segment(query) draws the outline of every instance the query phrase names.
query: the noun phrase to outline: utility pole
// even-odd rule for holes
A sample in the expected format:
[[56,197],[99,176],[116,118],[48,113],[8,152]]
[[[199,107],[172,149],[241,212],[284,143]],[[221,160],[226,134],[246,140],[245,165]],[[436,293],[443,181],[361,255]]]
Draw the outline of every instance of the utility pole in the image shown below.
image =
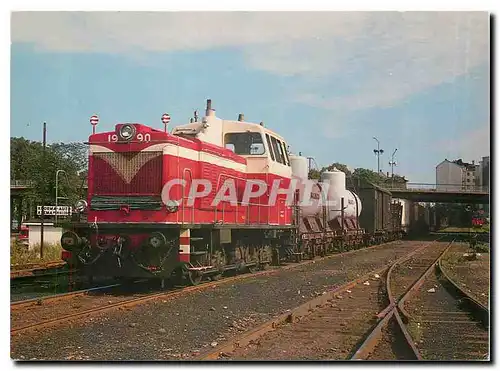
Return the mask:
[[54,225],[55,227],[57,226],[58,214],[58,203],[59,199],[66,199],[66,197],[59,197],[58,194],[58,182],[59,174],[62,173],[66,174],[67,173],[63,170],[58,170],[56,171],[55,184],[56,184],[55,187],[56,187],[55,192],[56,193],[55,200],[55,210],[56,208],[55,217],[55,221]]
[[384,150],[382,149],[380,149],[380,144],[379,140],[375,137],[372,138],[377,142],[377,149],[375,149],[373,150],[377,157],[377,173],[380,174],[380,155],[384,153]]
[[394,182],[394,166],[397,166],[397,164],[394,160],[394,157],[397,150],[397,147],[392,154],[391,159],[391,161],[389,161],[389,165],[391,166],[391,171],[392,185]]
[[45,214],[44,210],[45,202],[45,174],[46,142],[46,121],[43,124],[43,137],[42,160],[42,166],[43,178],[41,186],[41,193],[42,197],[41,198],[42,202],[41,217],[40,240],[40,258],[43,259],[44,236],[44,220]]

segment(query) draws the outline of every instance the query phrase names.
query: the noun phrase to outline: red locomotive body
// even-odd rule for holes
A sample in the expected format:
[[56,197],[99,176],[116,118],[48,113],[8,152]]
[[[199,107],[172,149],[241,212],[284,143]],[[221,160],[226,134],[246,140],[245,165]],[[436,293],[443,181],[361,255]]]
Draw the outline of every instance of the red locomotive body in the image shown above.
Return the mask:
[[[360,197],[345,188],[345,175],[337,171],[323,173],[321,186],[308,178],[307,158],[288,155],[288,147],[284,139],[261,124],[245,122],[241,114],[237,121],[217,119],[208,99],[205,117],[198,121],[197,113],[189,124],[177,127],[170,133],[136,123],[116,124],[114,132],[94,133],[89,138],[89,170],[87,199],[76,204],[77,216],[61,237],[65,261],[82,268],[86,274],[125,277],[155,277],[194,284],[204,277],[214,278],[229,270],[238,272],[263,268],[273,261],[277,264],[284,259],[299,261],[304,256],[311,257],[399,237],[401,226],[401,214],[390,210],[390,192],[383,191],[383,202],[377,202],[377,192],[361,189]],[[359,221],[363,219],[366,229],[374,217],[381,225],[366,233]],[[91,123],[96,125],[98,117],[93,115]],[[297,190],[296,181],[302,184]],[[368,207],[362,210],[364,201]]]
[[[286,194],[277,194],[275,203],[270,192],[276,180],[282,189],[290,186],[291,170],[286,144],[283,139],[261,125],[246,122],[222,120],[216,117],[208,100],[206,115],[200,123],[197,119],[189,124],[176,128],[172,134],[139,124],[116,124],[115,131],[94,134],[89,137],[89,158],[88,199],[77,206],[80,221],[73,223],[61,239],[62,247],[72,252],[70,260],[75,264],[85,266],[89,275],[102,274],[129,277],[157,276],[161,278],[172,277],[197,281],[204,275],[217,275],[228,269],[244,270],[264,266],[270,262],[273,247],[291,240],[293,234],[292,207],[285,202]],[[257,192],[259,183],[267,186],[265,192]],[[245,199],[245,192],[251,194],[255,196]]]

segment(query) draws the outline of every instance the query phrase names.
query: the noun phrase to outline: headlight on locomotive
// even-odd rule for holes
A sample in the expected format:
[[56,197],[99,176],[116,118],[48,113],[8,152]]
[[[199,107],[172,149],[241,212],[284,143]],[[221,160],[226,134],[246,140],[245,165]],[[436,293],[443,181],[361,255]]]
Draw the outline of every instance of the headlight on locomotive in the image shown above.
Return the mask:
[[126,125],[121,126],[119,130],[119,135],[121,139],[125,141],[129,141],[132,140],[135,135],[136,131],[135,126],[128,124],[124,124]]
[[80,200],[76,202],[75,206],[75,210],[80,213],[82,213],[86,211],[88,207],[88,205],[87,201],[83,200]]
[[179,203],[176,201],[172,200],[168,200],[165,204],[167,212],[173,213],[174,212],[178,211],[179,207]]
[[61,247],[68,251],[72,251],[80,247],[82,243],[82,240],[75,232],[71,231],[67,231],[62,234],[61,239]]

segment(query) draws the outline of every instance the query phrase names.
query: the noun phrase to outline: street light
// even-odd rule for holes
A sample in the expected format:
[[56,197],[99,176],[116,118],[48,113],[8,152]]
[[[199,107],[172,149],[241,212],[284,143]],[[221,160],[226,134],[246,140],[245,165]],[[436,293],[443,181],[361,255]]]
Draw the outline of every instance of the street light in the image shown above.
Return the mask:
[[55,194],[56,192],[55,201],[55,221],[54,226],[57,226],[58,207],[58,200],[61,199],[68,199],[65,197],[59,197],[58,194],[58,182],[59,174],[62,173],[66,174],[65,170],[58,170],[56,171],[55,186]]
[[394,166],[397,166],[397,162],[394,161],[394,157],[396,152],[397,152],[397,147],[392,154],[391,159],[391,161],[389,161],[389,165],[391,166],[391,173],[392,179],[394,176]]
[[[43,181],[41,185],[41,195],[42,207],[41,214],[40,235],[40,258],[43,259],[44,238],[44,234],[45,204],[45,172],[43,175]],[[47,131],[46,126],[46,121],[43,124],[43,136],[42,159],[42,168],[45,168],[46,156],[46,135]]]
[[384,150],[382,149],[380,149],[380,144],[379,140],[375,137],[372,138],[377,142],[377,149],[375,149],[373,150],[377,157],[377,173],[380,174],[380,155],[384,153]]

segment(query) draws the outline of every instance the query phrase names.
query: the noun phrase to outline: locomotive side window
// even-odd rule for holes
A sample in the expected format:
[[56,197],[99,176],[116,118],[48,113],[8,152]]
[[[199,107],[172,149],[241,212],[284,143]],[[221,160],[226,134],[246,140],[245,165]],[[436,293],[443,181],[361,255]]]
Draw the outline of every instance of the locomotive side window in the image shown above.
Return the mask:
[[280,155],[281,159],[281,163],[285,165],[287,165],[284,153],[283,154],[282,144],[280,140],[276,139],[278,151]]
[[271,142],[269,135],[266,132],[266,138],[269,150],[271,157],[272,160],[275,161],[275,158],[274,153]]
[[272,137],[271,136],[272,145],[276,160],[276,162],[282,163],[283,165],[283,160],[281,157],[280,153],[278,149],[278,144],[276,138]]
[[261,155],[265,153],[265,149],[261,134],[257,132],[247,132],[243,133],[229,133],[225,134],[224,139],[225,147],[229,148],[239,155]]
[[282,150],[283,157],[287,166],[290,166],[290,164],[286,147],[285,143],[280,141]]
[[284,151],[287,161],[288,166],[292,166],[290,164],[289,156],[288,155],[288,150],[287,146],[285,142],[283,142],[283,145]]

